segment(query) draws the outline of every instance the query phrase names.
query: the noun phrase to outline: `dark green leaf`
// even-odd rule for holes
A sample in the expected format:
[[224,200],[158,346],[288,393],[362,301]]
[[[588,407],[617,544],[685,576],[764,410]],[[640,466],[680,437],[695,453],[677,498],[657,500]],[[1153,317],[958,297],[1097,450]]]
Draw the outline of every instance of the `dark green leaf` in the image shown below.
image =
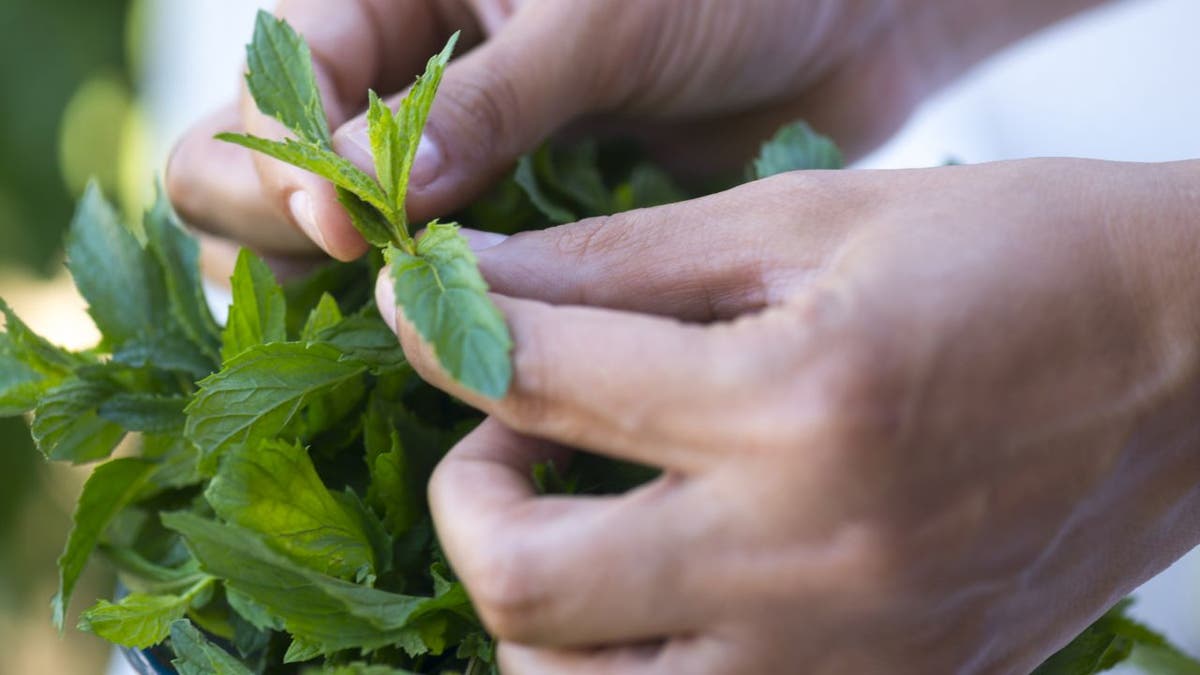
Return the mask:
[[165,433],[175,431],[182,431],[185,421],[183,410],[188,398],[183,396],[171,396],[143,393],[117,393],[104,400],[98,407],[99,418],[120,425],[124,430],[153,433]]
[[61,630],[65,622],[66,611],[76,583],[99,539],[114,516],[128,505],[141,491],[146,484],[154,468],[154,463],[132,458],[123,458],[106,463],[95,470],[85,484],[74,514],[74,524],[65,549],[59,560],[60,588],[52,603],[54,624]]
[[38,447],[47,458],[57,461],[68,461],[78,464],[99,460],[109,456],[125,434],[125,430],[117,424],[100,417],[97,409],[117,392],[111,384],[103,381],[71,377],[44,395],[36,408],[31,430]]
[[165,525],[182,534],[205,569],[246,595],[283,620],[286,630],[307,643],[321,645],[326,654],[356,647],[368,650],[399,644],[411,652],[420,651],[425,646],[413,627],[422,618],[445,612],[466,616],[471,615],[465,592],[457,583],[435,598],[408,596],[390,593],[335,579],[298,565],[272,550],[253,533],[233,525],[222,525],[184,512],[163,515]]
[[143,228],[147,238],[147,247],[157,261],[162,270],[171,313],[177,327],[208,360],[210,373],[216,366],[219,355],[219,330],[212,316],[205,298],[199,267],[199,254],[197,242],[185,231],[175,215],[160,184],[154,206],[146,214]]
[[331,136],[320,93],[313,69],[311,53],[305,41],[282,19],[277,19],[264,11],[259,11],[253,40],[247,47],[247,83],[251,94],[259,108],[264,114],[277,119],[305,141],[328,149],[331,144]]
[[376,208],[345,188],[337,187],[337,193],[339,202],[350,218],[352,224],[368,243],[377,247],[383,247],[400,243],[395,230],[386,217]]
[[33,410],[41,396],[60,383],[77,368],[93,363],[90,359],[74,355],[51,344],[39,336],[20,320],[4,301],[0,299],[0,312],[5,318],[5,330],[0,335],[0,416],[18,415]]
[[98,188],[93,184],[87,190],[80,203],[67,240],[68,264],[77,287],[89,305],[89,311],[107,344],[114,347],[155,334],[168,324],[169,314],[161,269],[143,250],[136,238],[119,221],[116,211],[106,201]]
[[172,663],[180,675],[255,675],[252,671],[227,652],[211,643],[188,620],[181,620],[173,623],[170,629],[171,647],[177,658]]
[[215,468],[214,460],[227,450],[240,444],[254,444],[273,437],[287,426],[308,401],[363,373],[366,367],[358,363],[343,360],[340,351],[324,344],[277,343],[252,347],[227,363],[223,370],[200,382],[200,390],[185,410],[188,416],[185,433],[201,450],[207,460],[203,467]]
[[258,533],[267,544],[297,563],[326,574],[345,579],[353,578],[361,569],[375,570],[376,562],[371,543],[359,517],[342,506],[321,481],[306,450],[298,445],[279,441],[268,441],[255,445],[241,445],[227,453],[216,476],[205,493],[209,503],[222,519]]
[[815,132],[804,121],[798,121],[781,129],[765,144],[747,172],[750,179],[760,179],[781,173],[799,170],[826,170],[841,169],[843,165],[843,157],[832,140]]
[[342,352],[345,358],[367,364],[375,374],[393,372],[407,366],[407,361],[394,333],[376,312],[370,314],[352,316],[320,333],[318,340],[331,346]]
[[510,357],[512,342],[504,317],[488,296],[488,288],[479,271],[475,257],[455,224],[430,223],[419,243],[415,257],[395,248],[388,249],[387,256],[391,268],[398,308],[432,347],[441,365],[455,379],[467,387],[492,398],[500,398],[507,392],[512,376]]
[[251,347],[268,343],[286,341],[286,304],[282,289],[265,263],[246,248],[239,252],[232,280],[232,302],[225,328],[223,332],[221,353],[223,362],[227,362]]

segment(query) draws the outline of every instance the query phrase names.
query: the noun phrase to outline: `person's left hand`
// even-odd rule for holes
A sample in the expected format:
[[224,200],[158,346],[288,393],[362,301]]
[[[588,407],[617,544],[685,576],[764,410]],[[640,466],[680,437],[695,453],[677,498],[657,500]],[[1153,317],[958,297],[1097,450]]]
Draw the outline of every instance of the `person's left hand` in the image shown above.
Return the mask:
[[[1133,165],[1071,160],[1037,160],[906,172],[797,173],[760,181],[714,197],[516,236],[477,254],[513,331],[515,380],[506,398],[489,401],[451,383],[407,324],[393,320],[409,357],[423,376],[493,416],[458,445],[437,469],[430,490],[439,537],[486,624],[499,638],[504,673],[1026,673],[1124,594],[1200,542],[1200,311],[1200,173],[1195,164]],[[529,479],[531,463],[568,455],[572,447],[662,467],[663,477],[624,496],[536,497]],[[380,307],[393,307],[387,275],[379,284]]]

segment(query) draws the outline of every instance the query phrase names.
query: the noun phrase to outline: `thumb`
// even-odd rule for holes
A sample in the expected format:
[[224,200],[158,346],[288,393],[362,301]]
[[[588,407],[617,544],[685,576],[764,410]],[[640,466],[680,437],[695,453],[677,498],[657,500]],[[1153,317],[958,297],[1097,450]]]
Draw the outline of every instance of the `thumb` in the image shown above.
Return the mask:
[[[523,7],[540,11],[518,11],[492,38],[448,65],[434,104],[410,176],[408,208],[411,219],[423,220],[460,209],[487,189],[522,154],[529,151],[574,118],[602,104],[603,98],[597,91],[599,67],[583,41],[588,39],[580,18],[569,11],[574,3],[549,3]],[[334,134],[337,151],[368,172],[373,170],[365,113],[345,124]],[[401,94],[388,101],[392,108],[398,108]]]

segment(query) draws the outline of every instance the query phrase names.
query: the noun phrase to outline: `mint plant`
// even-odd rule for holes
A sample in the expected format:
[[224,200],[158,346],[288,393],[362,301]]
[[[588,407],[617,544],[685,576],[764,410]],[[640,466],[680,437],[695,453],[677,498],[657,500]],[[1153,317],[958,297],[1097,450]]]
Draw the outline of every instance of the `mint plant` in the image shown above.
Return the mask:
[[[222,137],[320,174],[335,184],[353,223],[378,250],[357,263],[328,265],[297,282],[283,286],[252,252],[241,251],[232,278],[232,302],[224,328],[214,322],[202,293],[196,246],[161,195],[140,223],[123,223],[97,188],[91,187],[80,202],[67,243],[68,267],[103,338],[94,349],[70,353],[37,336],[1,301],[6,327],[0,335],[0,415],[28,415],[37,446],[49,460],[98,465],[83,488],[60,565],[60,589],[53,602],[53,622],[63,629],[77,579],[98,550],[117,568],[124,590],[119,598],[100,600],[83,613],[78,626],[127,649],[151,649],[183,675],[495,673],[492,642],[440,552],[423,494],[432,468],[449,447],[481,420],[479,414],[419,380],[371,300],[375,276],[385,262],[391,265],[397,301],[455,379],[488,396],[503,396],[511,378],[511,340],[465,241],[454,224],[431,223],[414,239],[405,213],[406,184],[422,129],[455,40],[434,58],[395,114],[370,93],[370,129],[377,179],[335,155],[306,44],[284,23],[262,13],[249,52],[249,85],[261,109],[280,120],[297,137],[280,142],[238,135]],[[586,142],[566,147],[548,147],[520,160],[512,175],[459,216],[472,226],[503,231],[518,222],[537,227],[695,196],[623,146]],[[1098,673],[1131,656],[1165,674],[1200,674],[1200,666],[1126,615],[1122,604],[1039,669],[1039,675]],[[535,465],[530,478],[540,492],[621,492],[654,476],[653,471],[579,453],[569,468]],[[841,158],[833,144],[799,122],[780,131],[747,171],[750,178],[809,168],[840,168]]]

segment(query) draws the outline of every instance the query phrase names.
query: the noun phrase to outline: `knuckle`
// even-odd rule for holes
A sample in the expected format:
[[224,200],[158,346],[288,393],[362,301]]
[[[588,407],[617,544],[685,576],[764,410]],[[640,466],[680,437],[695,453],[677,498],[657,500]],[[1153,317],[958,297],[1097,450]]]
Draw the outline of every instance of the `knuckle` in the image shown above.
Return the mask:
[[[504,64],[496,63],[490,68],[477,70],[474,78],[464,78],[456,82],[456,86],[444,87],[438,101],[449,107],[460,120],[455,127],[456,134],[470,134],[474,143],[466,147],[489,148],[517,137],[517,124],[523,117],[521,100]],[[497,60],[503,60],[503,55],[497,55]]]
[[644,211],[633,211],[614,216],[602,216],[587,218],[578,222],[553,228],[553,232],[557,253],[568,261],[581,264],[587,263],[594,259],[601,259],[633,246],[633,233],[640,229],[638,223],[645,224]]
[[547,598],[542,577],[535,569],[539,557],[530,545],[510,543],[492,546],[486,554],[482,555],[468,582],[473,600],[482,621],[492,634],[501,639],[520,641],[530,639],[537,629],[537,618],[544,610]]

